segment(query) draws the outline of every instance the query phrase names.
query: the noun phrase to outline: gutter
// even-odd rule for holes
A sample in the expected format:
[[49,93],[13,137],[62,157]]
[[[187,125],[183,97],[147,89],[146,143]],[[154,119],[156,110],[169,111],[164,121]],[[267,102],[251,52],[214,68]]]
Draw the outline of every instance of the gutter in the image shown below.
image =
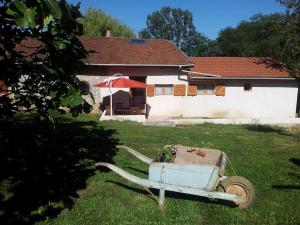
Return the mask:
[[285,77],[194,77],[190,76],[190,80],[243,80],[247,79],[256,80],[295,80],[295,78],[289,77],[283,78]]
[[89,63],[85,63],[85,65],[98,66],[114,66],[131,67],[180,67],[178,68],[185,67],[191,67],[195,65],[193,64],[103,64]]

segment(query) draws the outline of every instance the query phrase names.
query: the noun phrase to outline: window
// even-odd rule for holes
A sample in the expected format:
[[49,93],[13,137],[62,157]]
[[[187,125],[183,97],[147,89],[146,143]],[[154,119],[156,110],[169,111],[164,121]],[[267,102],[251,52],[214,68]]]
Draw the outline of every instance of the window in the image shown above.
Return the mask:
[[252,85],[249,83],[245,83],[244,86],[244,91],[252,91]]
[[200,95],[213,95],[215,92],[215,85],[209,84],[200,84],[202,85],[197,85],[197,94]]
[[172,95],[173,93],[173,85],[155,85],[155,94],[158,95]]

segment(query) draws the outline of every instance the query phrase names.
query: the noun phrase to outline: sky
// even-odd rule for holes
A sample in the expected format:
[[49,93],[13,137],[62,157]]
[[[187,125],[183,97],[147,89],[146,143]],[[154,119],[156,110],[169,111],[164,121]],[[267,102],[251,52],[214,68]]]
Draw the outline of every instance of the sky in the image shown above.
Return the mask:
[[169,6],[175,8],[179,7],[180,8],[189,10],[192,12],[194,21],[197,31],[202,33],[209,38],[214,39],[218,36],[218,32],[222,29],[229,26],[234,27],[238,25],[241,20],[249,20],[250,17],[258,13],[267,14],[278,12],[284,12],[284,7],[274,0],[80,0],[68,0],[69,2],[74,3],[81,2],[81,9],[83,13],[89,6],[99,9],[101,9],[106,13],[121,21],[134,30],[136,34],[143,28],[146,26],[146,20],[148,15],[155,11],[160,9],[165,6]]

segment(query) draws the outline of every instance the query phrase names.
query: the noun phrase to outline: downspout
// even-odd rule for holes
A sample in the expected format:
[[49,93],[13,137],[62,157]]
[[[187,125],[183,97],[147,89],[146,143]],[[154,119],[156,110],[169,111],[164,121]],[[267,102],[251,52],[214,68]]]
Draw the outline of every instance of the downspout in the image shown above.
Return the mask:
[[213,77],[220,77],[222,76],[207,73],[195,72],[189,71],[191,70],[186,70],[182,69],[182,65],[180,65],[179,68],[181,72],[186,73],[188,74],[183,76],[187,76],[187,79],[186,80],[179,77],[182,75],[178,75],[178,78],[179,80],[188,81],[190,80],[190,76],[193,74],[203,75],[202,76],[204,77],[202,78]]
[[[186,70],[184,70],[182,69],[182,65],[179,65],[179,70],[184,73],[188,73],[189,74],[179,75],[178,76],[178,80],[187,81],[189,81],[189,75],[190,71]],[[188,79],[184,79],[180,77],[182,76],[186,76],[187,78]]]

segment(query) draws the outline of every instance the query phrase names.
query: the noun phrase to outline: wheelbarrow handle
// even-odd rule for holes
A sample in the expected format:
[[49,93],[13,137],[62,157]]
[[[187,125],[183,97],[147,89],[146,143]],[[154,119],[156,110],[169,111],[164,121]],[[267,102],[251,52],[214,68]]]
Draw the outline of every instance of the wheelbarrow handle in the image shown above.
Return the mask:
[[[100,166],[108,168],[122,177],[134,183],[144,186],[148,187],[152,187],[153,185],[150,184],[149,180],[137,177],[138,176],[133,175],[118,167],[109,163],[102,162],[98,162],[94,164],[96,165],[94,166]],[[156,186],[158,186],[157,184]]]
[[147,157],[133,149],[127,146],[123,145],[117,145],[117,148],[125,149],[126,150],[137,158],[149,165],[153,162],[153,160]]

